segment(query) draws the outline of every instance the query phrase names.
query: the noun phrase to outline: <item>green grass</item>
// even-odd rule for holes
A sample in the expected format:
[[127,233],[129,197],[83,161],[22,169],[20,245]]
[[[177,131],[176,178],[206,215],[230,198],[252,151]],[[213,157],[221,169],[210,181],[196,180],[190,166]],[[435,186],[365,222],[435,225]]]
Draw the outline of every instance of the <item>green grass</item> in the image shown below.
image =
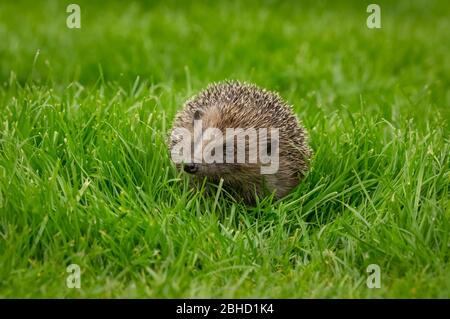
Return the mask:
[[[66,2],[1,1],[0,12],[0,297],[363,297],[450,297],[450,113],[449,8],[447,1],[381,1],[382,29],[372,31],[365,26],[367,2],[308,1],[301,3],[215,1],[208,3],[144,2],[100,4],[80,0],[82,28],[76,31],[65,28]],[[177,173],[171,164],[165,141],[173,116],[187,98],[211,82],[225,79],[245,80],[278,92],[292,104],[308,131],[315,154],[310,174],[295,191],[279,203],[265,197],[255,208],[237,204],[222,194],[209,197],[190,188],[186,177]],[[66,288],[66,267],[74,262],[81,267],[81,290]],[[381,289],[366,288],[366,266],[377,263],[381,269]]]

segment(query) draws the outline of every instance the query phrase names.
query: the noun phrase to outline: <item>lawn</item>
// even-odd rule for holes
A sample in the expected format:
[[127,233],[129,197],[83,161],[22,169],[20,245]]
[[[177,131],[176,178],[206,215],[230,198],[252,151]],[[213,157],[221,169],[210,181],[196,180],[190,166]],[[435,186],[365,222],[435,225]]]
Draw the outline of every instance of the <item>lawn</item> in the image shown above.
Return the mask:
[[[450,4],[446,1],[380,1],[382,28],[370,30],[366,25],[368,1],[195,1],[107,2],[77,1],[81,9],[81,30],[66,27],[68,1],[16,1],[0,1],[0,297],[103,298],[225,297],[286,298],[450,298]],[[165,142],[175,114],[183,102],[211,82],[227,79],[248,81],[277,92],[290,103],[308,131],[314,154],[310,174],[290,195],[279,201],[264,197],[253,208],[232,200],[218,189],[213,196],[191,188],[186,176],[178,173],[171,163]],[[81,289],[67,288],[67,266],[77,264],[81,272]],[[369,264],[380,266],[380,287],[371,289],[366,284]]]

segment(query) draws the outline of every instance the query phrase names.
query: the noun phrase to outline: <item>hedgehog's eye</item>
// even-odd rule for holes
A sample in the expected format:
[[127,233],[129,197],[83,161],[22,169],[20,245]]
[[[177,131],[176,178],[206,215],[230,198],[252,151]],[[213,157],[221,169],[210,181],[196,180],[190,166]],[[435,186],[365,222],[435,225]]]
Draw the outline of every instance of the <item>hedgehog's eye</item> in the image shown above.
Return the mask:
[[271,156],[271,141],[267,141],[267,145],[266,150],[268,156]]
[[197,110],[195,111],[193,116],[194,120],[198,120],[200,119],[202,115],[199,110]]

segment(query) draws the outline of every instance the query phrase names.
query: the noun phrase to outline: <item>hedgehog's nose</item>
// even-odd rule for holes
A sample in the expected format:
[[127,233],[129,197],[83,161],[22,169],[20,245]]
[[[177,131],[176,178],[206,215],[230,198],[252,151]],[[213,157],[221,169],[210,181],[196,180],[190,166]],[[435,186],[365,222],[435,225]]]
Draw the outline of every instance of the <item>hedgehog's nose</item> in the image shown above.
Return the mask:
[[189,164],[184,164],[184,171],[188,173],[193,174],[198,171],[198,165],[193,163],[187,163]]

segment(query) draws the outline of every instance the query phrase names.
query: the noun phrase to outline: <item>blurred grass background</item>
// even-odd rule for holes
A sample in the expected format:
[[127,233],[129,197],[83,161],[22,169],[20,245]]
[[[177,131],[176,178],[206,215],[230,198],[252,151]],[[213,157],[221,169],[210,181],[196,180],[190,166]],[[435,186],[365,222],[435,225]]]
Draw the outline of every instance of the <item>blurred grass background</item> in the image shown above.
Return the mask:
[[[0,297],[421,297],[450,297],[449,239],[449,163],[450,67],[449,4],[445,1],[380,1],[382,29],[367,29],[367,1],[133,1],[77,1],[81,8],[81,29],[66,28],[66,1],[18,1],[0,2]],[[187,98],[214,80],[241,79],[277,91],[290,102],[308,130],[316,156],[310,177],[281,204],[267,199],[252,209],[222,198],[217,201],[190,190],[184,177],[177,175],[170,164],[164,140],[174,114]],[[78,262],[82,269],[82,290],[72,290],[65,287],[66,265]],[[369,263],[379,263],[383,272],[382,288],[370,290],[365,286],[366,268]]]

